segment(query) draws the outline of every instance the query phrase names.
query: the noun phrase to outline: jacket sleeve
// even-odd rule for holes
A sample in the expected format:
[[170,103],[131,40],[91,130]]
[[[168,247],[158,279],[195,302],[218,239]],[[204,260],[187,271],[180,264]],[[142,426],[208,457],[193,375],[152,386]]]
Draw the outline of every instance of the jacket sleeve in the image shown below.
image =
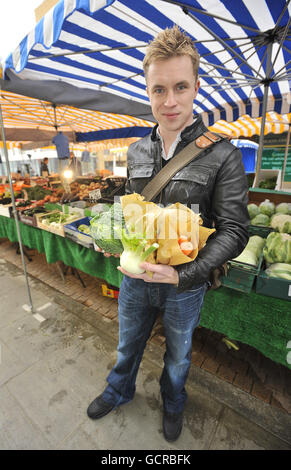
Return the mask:
[[229,155],[219,170],[216,179],[215,187],[212,197],[212,205],[211,209],[212,215],[215,225],[216,231],[208,240],[203,249],[199,251],[197,258],[193,262],[180,265],[175,267],[179,275],[178,291],[183,291],[191,288],[195,285],[207,281],[212,270],[240,254],[247,244],[249,237],[248,229],[249,225],[249,217],[247,208],[248,200],[248,187],[247,180],[241,157],[241,153],[238,149],[234,149]]

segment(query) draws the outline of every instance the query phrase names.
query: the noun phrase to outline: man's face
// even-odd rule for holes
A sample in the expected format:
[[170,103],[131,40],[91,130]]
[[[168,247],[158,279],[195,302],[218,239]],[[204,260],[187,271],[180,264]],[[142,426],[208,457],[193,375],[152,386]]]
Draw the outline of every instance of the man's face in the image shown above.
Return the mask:
[[193,119],[193,101],[197,94],[199,87],[199,81],[195,80],[192,62],[189,56],[183,55],[164,60],[160,60],[150,63],[147,74],[147,91],[151,105],[153,114],[159,125],[159,130],[163,133],[179,132],[192,123]]

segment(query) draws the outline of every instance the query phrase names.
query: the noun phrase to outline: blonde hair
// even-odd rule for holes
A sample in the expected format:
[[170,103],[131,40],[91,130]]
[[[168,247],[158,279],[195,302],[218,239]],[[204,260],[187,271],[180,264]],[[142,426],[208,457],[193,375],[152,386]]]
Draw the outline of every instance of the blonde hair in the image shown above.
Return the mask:
[[193,66],[194,75],[197,80],[198,76],[199,62],[200,57],[196,47],[192,39],[188,35],[181,31],[177,25],[174,25],[173,28],[167,28],[159,33],[149,44],[146,51],[146,54],[143,61],[143,69],[146,77],[150,64],[157,60],[165,60],[177,56],[188,55],[191,59]]

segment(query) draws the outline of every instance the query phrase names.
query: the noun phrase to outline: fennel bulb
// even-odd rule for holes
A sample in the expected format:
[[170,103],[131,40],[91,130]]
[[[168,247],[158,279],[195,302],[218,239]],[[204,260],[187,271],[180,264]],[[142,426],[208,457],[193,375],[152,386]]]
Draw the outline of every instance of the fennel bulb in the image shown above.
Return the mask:
[[120,227],[115,227],[117,232],[121,233],[121,240],[124,250],[120,256],[120,265],[123,269],[132,274],[141,274],[146,271],[140,267],[140,263],[146,260],[152,252],[153,252],[159,247],[159,243],[154,243],[146,248],[148,242],[144,236],[138,233],[124,229],[120,230]]

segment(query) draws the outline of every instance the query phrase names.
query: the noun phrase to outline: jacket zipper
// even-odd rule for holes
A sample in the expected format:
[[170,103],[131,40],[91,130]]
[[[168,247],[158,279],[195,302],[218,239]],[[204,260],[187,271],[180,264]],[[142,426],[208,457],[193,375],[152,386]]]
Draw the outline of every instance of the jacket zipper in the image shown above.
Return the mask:
[[[162,168],[162,156],[161,141],[159,144],[159,153],[160,161],[160,165],[159,172]],[[158,204],[161,204],[162,198],[163,189],[160,193],[159,197],[159,201]]]

